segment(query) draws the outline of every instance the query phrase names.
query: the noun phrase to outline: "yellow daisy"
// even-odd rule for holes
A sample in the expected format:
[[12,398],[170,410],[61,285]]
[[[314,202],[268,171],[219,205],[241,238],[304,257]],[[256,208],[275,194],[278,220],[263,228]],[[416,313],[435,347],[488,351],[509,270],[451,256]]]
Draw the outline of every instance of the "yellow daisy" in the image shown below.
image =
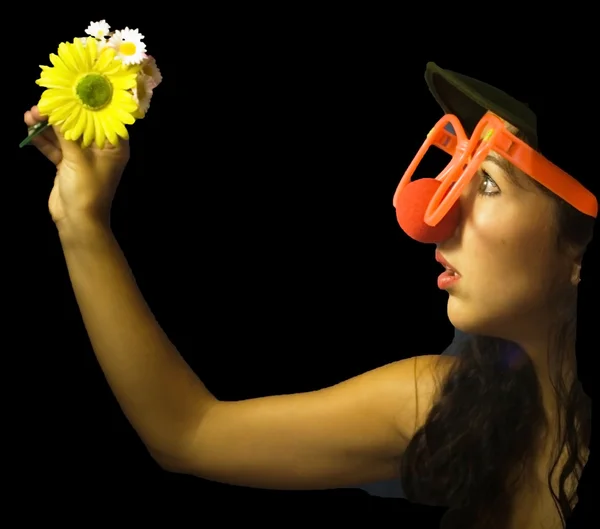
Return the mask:
[[128,139],[128,132],[125,126],[135,123],[134,113],[139,109],[130,91],[136,87],[137,71],[124,68],[122,61],[115,58],[115,50],[109,46],[99,51],[95,39],[88,38],[85,47],[80,39],[76,38],[72,43],[61,43],[56,54],[49,55],[53,67],[41,66],[42,74],[36,83],[46,89],[42,95],[38,106],[41,113],[48,116],[48,122],[59,127],[62,134],[67,140],[77,141],[83,136],[82,144],[85,148],[95,142],[100,148],[104,147],[107,139],[112,145],[118,145],[119,138]]

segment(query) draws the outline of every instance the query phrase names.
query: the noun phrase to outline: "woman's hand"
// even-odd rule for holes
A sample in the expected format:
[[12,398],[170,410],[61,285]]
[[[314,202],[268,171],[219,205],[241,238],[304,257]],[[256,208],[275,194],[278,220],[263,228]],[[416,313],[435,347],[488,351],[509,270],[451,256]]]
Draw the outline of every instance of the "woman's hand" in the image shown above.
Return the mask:
[[[49,198],[49,211],[59,230],[64,227],[89,222],[109,226],[110,207],[124,169],[129,159],[129,143],[122,140],[117,148],[110,145],[102,150],[94,146],[82,150],[77,142],[67,141],[54,127],[50,127],[33,139],[31,143],[55,165],[57,169],[54,185]],[[24,120],[28,127],[44,122],[47,118],[39,113],[38,108],[34,106],[24,114]]]

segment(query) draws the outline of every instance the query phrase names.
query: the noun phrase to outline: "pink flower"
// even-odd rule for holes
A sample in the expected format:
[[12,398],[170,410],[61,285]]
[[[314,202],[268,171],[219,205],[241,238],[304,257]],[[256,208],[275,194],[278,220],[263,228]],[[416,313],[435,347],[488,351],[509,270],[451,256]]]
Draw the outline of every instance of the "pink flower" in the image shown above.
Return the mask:
[[151,78],[152,89],[156,88],[162,81],[162,76],[160,71],[156,64],[156,60],[152,56],[148,56],[142,65],[142,72],[147,76]]

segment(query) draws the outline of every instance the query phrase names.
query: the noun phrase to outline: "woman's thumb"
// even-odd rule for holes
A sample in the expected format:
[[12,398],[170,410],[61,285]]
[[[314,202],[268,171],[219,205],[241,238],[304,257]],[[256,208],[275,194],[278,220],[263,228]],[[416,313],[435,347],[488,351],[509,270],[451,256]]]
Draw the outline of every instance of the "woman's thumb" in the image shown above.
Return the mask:
[[63,158],[67,158],[74,161],[84,157],[81,146],[78,142],[65,139],[64,135],[60,132],[60,127],[53,125],[52,127],[55,133],[59,143],[61,149],[63,154]]

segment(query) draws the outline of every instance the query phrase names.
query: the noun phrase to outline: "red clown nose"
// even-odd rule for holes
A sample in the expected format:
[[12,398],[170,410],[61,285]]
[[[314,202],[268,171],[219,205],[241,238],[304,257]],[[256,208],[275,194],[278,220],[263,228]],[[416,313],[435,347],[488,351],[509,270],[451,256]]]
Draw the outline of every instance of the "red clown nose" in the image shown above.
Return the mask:
[[423,243],[438,243],[449,239],[453,234],[460,220],[460,213],[459,200],[455,203],[441,221],[435,226],[431,226],[425,223],[424,217],[429,203],[441,184],[437,179],[423,178],[411,182],[405,187],[397,198],[396,211],[397,219],[400,226],[411,238]]

